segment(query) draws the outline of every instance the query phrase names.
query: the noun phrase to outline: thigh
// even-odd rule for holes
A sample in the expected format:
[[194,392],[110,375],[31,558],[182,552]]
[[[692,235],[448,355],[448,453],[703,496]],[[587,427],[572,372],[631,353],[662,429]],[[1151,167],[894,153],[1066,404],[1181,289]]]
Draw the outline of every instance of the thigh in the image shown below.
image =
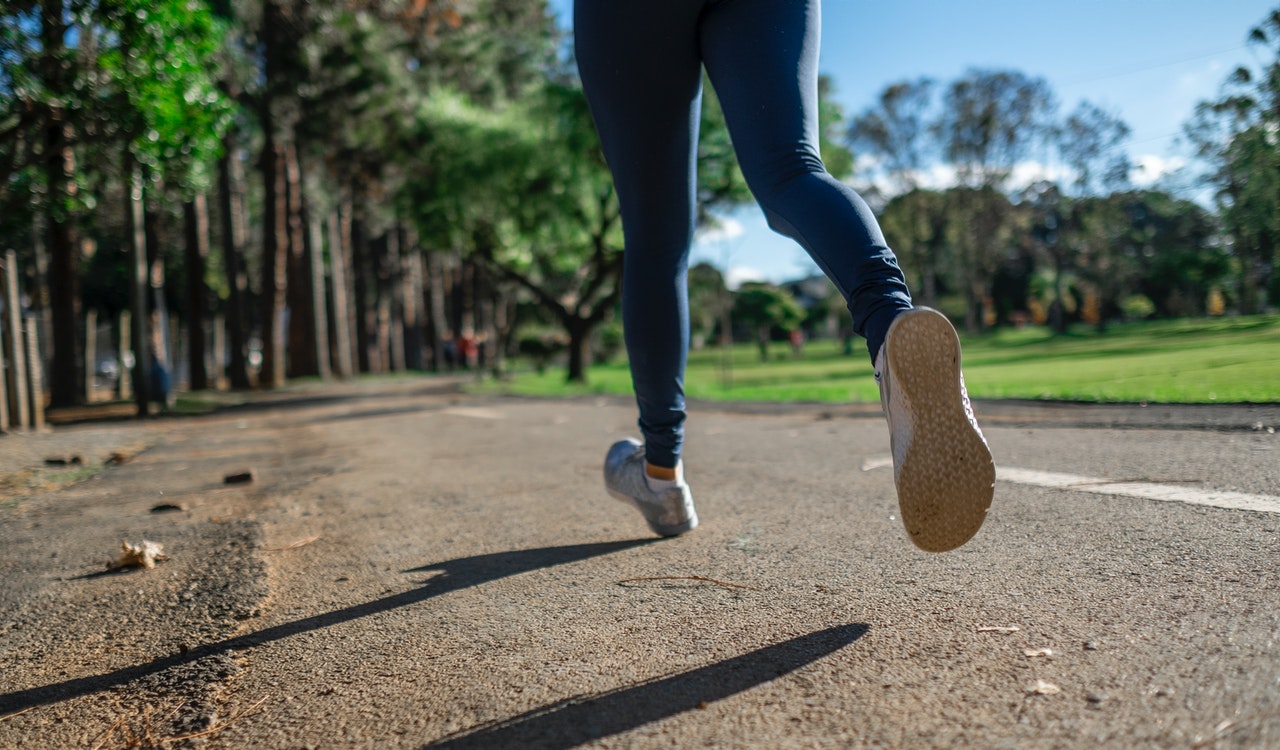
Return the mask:
[[702,4],[696,0],[575,0],[575,51],[584,90],[612,169],[643,174],[657,165],[676,157],[682,164],[688,161],[686,152],[696,142],[698,109],[701,89],[701,70],[697,34],[698,7]]
[[764,198],[775,186],[801,172],[821,170],[818,139],[819,133],[817,84],[820,29],[820,0],[726,0],[709,8],[701,24],[701,49],[707,71],[721,102],[740,163],[756,197]]

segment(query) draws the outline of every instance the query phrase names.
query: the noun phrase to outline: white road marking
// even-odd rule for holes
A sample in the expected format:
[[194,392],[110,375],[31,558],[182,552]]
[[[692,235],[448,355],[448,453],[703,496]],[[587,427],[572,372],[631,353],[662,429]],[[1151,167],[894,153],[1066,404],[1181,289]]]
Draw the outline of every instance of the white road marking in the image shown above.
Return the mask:
[[[1072,474],[1011,467],[997,467],[997,480],[1017,484],[1114,496],[1130,497],[1231,509],[1280,514],[1280,497],[1221,490],[1200,489],[1180,484],[1123,481]],[[866,471],[893,466],[891,455],[865,459],[861,470]]]
[[441,411],[442,414],[476,419],[497,420],[504,419],[505,415],[496,410],[477,407],[451,407]]
[[868,471],[880,468],[890,467],[894,466],[892,456],[882,456],[880,457],[873,457],[865,459],[862,466],[862,471]]
[[1127,482],[1062,473],[1005,467],[997,467],[997,480],[1026,485],[1073,490],[1105,495],[1131,497],[1232,509],[1271,513],[1280,513],[1280,497],[1221,490],[1201,489],[1180,485],[1143,482]]

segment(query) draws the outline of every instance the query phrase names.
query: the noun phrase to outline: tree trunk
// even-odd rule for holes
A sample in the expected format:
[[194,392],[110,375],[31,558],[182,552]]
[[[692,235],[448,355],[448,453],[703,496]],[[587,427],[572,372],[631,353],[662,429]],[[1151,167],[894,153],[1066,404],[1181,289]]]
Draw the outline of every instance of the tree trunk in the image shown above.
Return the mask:
[[431,340],[432,360],[431,364],[432,370],[438,372],[452,365],[446,356],[446,334],[451,338],[445,312],[446,308],[444,276],[444,269],[439,252],[428,252],[426,257],[427,267],[428,308],[430,312],[429,333]]
[[284,145],[284,157],[288,242],[287,267],[288,351],[287,371],[290,378],[319,375],[318,346],[315,337],[315,319],[317,310],[313,293],[311,260],[308,239],[304,231],[304,212],[303,187],[296,145],[293,141]]
[[318,375],[326,380],[332,377],[329,346],[328,307],[326,303],[322,224],[316,211],[304,205],[307,227],[307,253],[311,275],[311,286],[313,335],[316,349],[315,353]]
[[354,312],[356,348],[356,360],[358,372],[367,373],[372,371],[373,358],[371,352],[375,328],[371,307],[369,291],[372,274],[370,267],[371,254],[366,235],[364,223],[360,217],[353,215],[351,235],[352,261],[355,308]]
[[[148,315],[146,297],[147,275],[144,194],[141,174],[137,168],[129,163],[130,188],[126,193],[126,219],[130,241],[130,253],[131,279],[130,288],[131,310],[131,323],[130,342],[132,346],[133,361],[131,373],[137,416],[144,419],[149,413],[150,378],[147,327]],[[121,377],[126,376],[122,366]]]
[[567,381],[573,383],[586,383],[586,366],[589,356],[589,340],[592,327],[585,321],[575,318],[564,321],[565,330],[569,334],[568,353],[568,364]]
[[1055,253],[1053,284],[1054,296],[1050,311],[1050,322],[1052,330],[1056,333],[1061,334],[1066,332],[1067,326],[1063,296],[1062,282],[1064,274],[1063,262],[1057,258]]
[[[243,258],[247,235],[243,190],[244,180],[241,162],[234,152],[234,145],[229,135],[224,142],[224,154],[219,160],[219,195],[222,230],[224,271],[229,289],[225,315],[229,350],[227,375],[231,389],[248,389],[251,385],[249,377],[246,324],[245,317],[247,278],[243,268]],[[218,351],[217,355],[220,359],[224,354]]]
[[[79,287],[73,226],[69,203],[75,192],[75,164],[71,146],[72,128],[61,108],[54,104],[45,129],[44,157],[46,246],[50,255],[49,281],[53,331],[53,351],[50,384],[51,406],[74,405],[80,401],[82,380],[78,376],[78,355]],[[41,79],[46,88],[57,95],[69,84],[62,59],[65,49],[65,4],[63,0],[41,0]]]
[[193,391],[204,390],[209,387],[207,360],[206,327],[207,300],[205,278],[209,246],[209,223],[207,202],[204,194],[197,194],[192,201],[184,203],[186,285],[188,309],[187,317],[189,362],[189,389]]
[[406,269],[401,295],[404,303],[403,314],[405,360],[404,364],[407,369],[420,371],[425,369],[422,310],[424,298],[423,257],[419,248],[411,247],[405,258]]
[[404,289],[405,285],[402,252],[402,240],[399,225],[395,224],[388,230],[387,239],[386,268],[386,287],[383,299],[383,305],[385,309],[386,346],[388,353],[390,371],[401,372],[406,370],[404,313],[406,305]]
[[285,339],[283,327],[286,301],[288,253],[289,246],[288,235],[287,193],[283,163],[284,150],[272,132],[271,123],[264,123],[265,139],[262,152],[261,167],[264,191],[261,315],[263,353],[259,384],[263,388],[276,388],[285,384]]
[[[151,330],[151,343],[153,355],[157,362],[170,376],[172,385],[176,358],[171,347],[170,322],[165,293],[166,279],[164,261],[164,250],[166,243],[161,240],[160,216],[153,206],[144,204],[144,218],[145,236],[149,269],[149,277],[153,322]],[[169,394],[164,392],[163,396],[167,398]]]
[[33,311],[38,314],[40,323],[39,328],[40,340],[44,342],[46,351],[52,338],[52,315],[50,307],[50,296],[48,284],[50,263],[45,243],[44,218],[37,213],[33,219],[32,238],[35,266],[35,274],[30,277],[28,290]]
[[79,317],[79,278],[77,270],[77,256],[71,220],[63,206],[74,194],[72,179],[74,163],[69,141],[70,126],[61,122],[53,122],[46,132],[46,198],[51,205],[46,220],[46,243],[50,256],[50,304],[53,325],[52,364],[50,375],[51,406],[66,406],[78,403],[81,398],[81,380],[78,375],[79,349],[78,321]]
[[353,322],[351,318],[349,278],[350,262],[350,232],[349,211],[344,211],[341,207],[329,216],[331,290],[333,317],[334,367],[340,378],[347,379],[353,376],[353,355],[352,346]]

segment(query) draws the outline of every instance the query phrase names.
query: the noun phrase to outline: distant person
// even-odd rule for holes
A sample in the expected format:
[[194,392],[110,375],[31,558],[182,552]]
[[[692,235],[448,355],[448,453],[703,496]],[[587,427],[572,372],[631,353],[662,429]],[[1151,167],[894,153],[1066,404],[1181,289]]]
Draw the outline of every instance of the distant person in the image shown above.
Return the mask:
[[457,343],[458,358],[463,369],[468,370],[476,368],[478,364],[478,355],[479,353],[478,342],[473,331],[469,328],[464,330]]
[[458,351],[457,346],[451,331],[445,331],[443,335],[442,346],[441,346],[444,365],[448,372],[453,372],[457,363],[458,357]]
[[789,343],[792,349],[794,357],[799,358],[803,356],[803,352],[805,341],[805,335],[802,329],[797,328],[790,331],[788,335]]
[[827,173],[819,155],[817,68],[821,9],[818,0],[576,0],[574,23],[578,69],[620,200],[625,241],[622,314],[643,442],[628,438],[611,446],[603,466],[607,491],[639,509],[657,535],[678,535],[699,523],[681,460],[686,415],[683,384],[688,345],[687,261],[696,221],[696,161],[702,70],[704,66],[719,96],[742,170],[771,227],[800,243],[845,297],[856,332],[867,340],[891,433],[897,490],[904,523],[913,542],[925,550],[944,551],[970,540],[983,522],[994,491],[994,463],[970,407],[960,370],[960,345],[952,324],[937,311],[913,307],[905,279],[869,208],[854,191]]

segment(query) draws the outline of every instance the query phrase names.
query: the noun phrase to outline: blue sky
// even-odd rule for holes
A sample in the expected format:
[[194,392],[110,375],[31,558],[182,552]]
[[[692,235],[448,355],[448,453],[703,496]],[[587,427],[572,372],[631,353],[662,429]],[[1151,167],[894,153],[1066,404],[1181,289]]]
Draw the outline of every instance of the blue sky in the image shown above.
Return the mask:
[[[1225,77],[1238,65],[1260,63],[1265,52],[1246,45],[1246,35],[1278,3],[1240,0],[984,0],[970,3],[951,0],[825,0],[820,70],[835,79],[837,100],[850,117],[870,107],[887,84],[927,76],[946,83],[973,67],[1010,69],[1046,79],[1066,112],[1084,98],[1121,117],[1133,130],[1127,144],[1132,158],[1147,168],[1140,178],[1149,181],[1184,162],[1187,154],[1177,141],[1181,125],[1190,117],[1197,102],[1215,97]],[[753,207],[733,213],[721,232],[711,234],[694,245],[693,257],[730,269],[735,281],[753,276],[777,281],[818,272],[805,253],[791,241],[772,233]],[[550,0],[564,27],[571,27],[571,0]]]

